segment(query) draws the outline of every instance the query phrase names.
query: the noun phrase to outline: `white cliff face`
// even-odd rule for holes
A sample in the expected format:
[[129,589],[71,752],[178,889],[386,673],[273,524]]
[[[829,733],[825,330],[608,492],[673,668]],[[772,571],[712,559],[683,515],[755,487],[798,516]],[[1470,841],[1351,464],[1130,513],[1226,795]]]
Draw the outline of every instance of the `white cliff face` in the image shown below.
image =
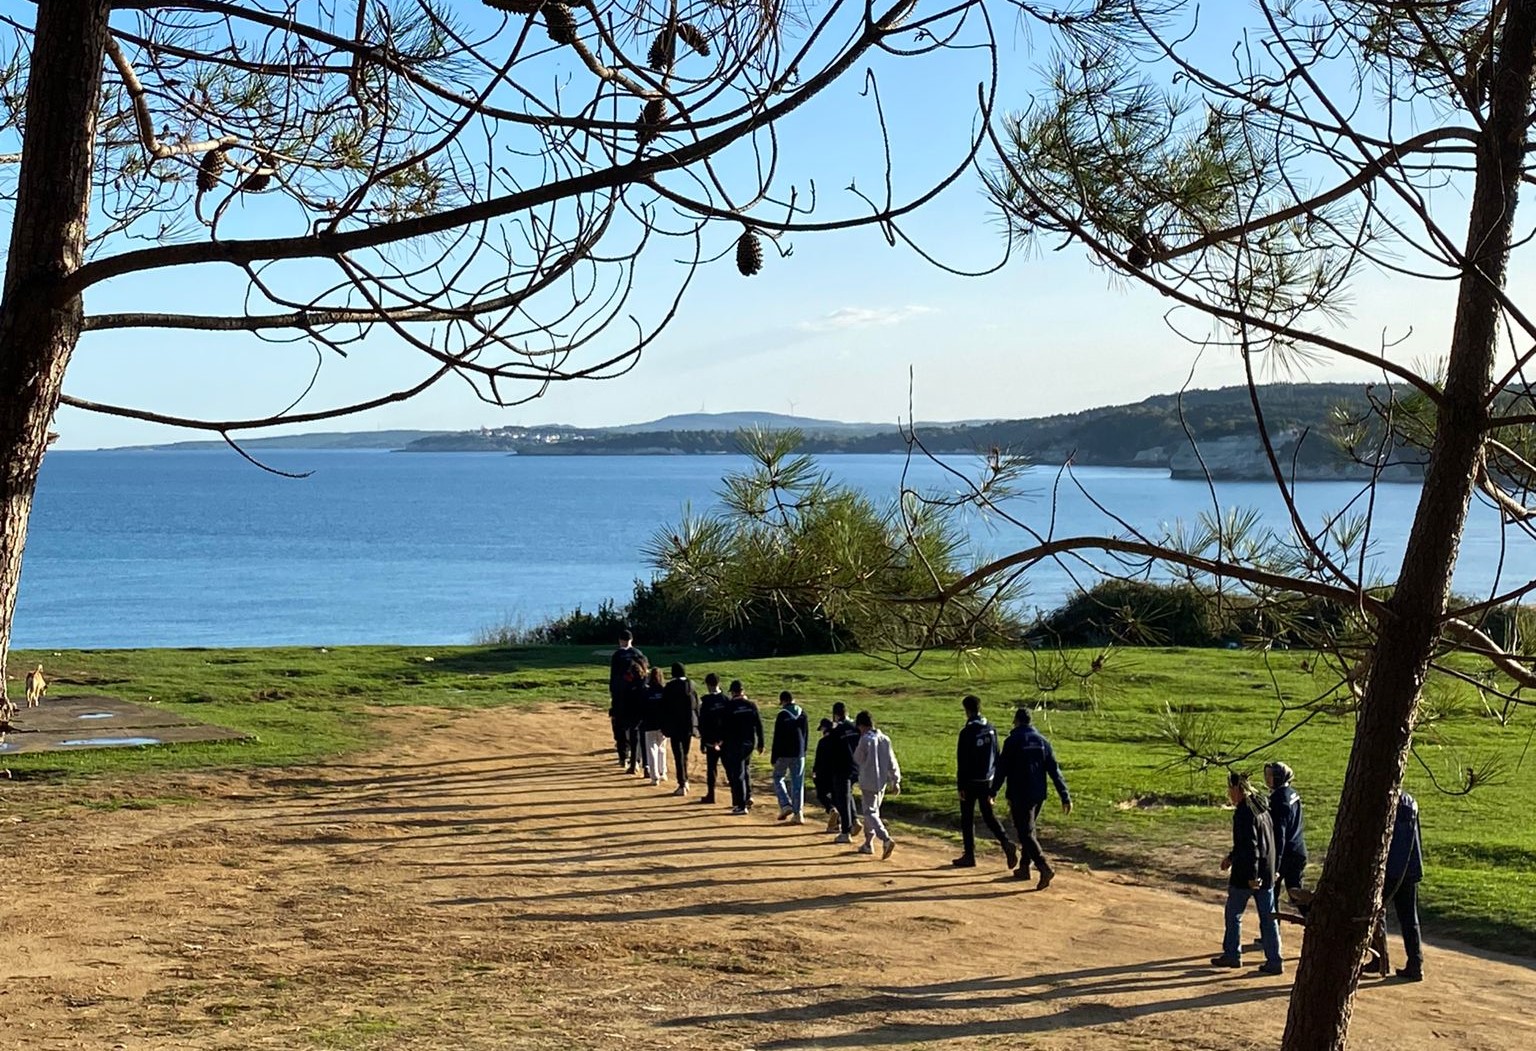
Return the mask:
[[[1197,456],[1195,447],[1187,444],[1175,450],[1167,460],[1171,477],[1181,479],[1203,479],[1207,475],[1216,480],[1268,480],[1274,477],[1263,443],[1256,436],[1238,435],[1199,441]],[[1299,436],[1292,432],[1280,432],[1271,439],[1285,478],[1307,481],[1332,480],[1369,480],[1373,471],[1366,465],[1352,461],[1343,453],[1325,444],[1326,439],[1316,436],[1307,437],[1303,448],[1307,456],[1295,456]],[[1422,480],[1422,469],[1416,465],[1396,463],[1396,459],[1381,472],[1381,480],[1391,482],[1418,482]]]

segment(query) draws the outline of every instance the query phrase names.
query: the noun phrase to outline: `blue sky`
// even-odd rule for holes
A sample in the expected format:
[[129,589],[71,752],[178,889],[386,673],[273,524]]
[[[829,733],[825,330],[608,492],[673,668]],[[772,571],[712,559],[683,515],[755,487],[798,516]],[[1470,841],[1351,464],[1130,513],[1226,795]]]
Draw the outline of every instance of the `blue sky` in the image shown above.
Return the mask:
[[[1035,416],[1131,400],[1180,388],[1196,360],[1193,347],[1165,324],[1166,299],[1111,278],[1074,249],[1015,258],[998,273],[974,279],[945,274],[903,247],[889,248],[876,230],[790,235],[794,253],[785,260],[770,250],[763,274],[742,279],[727,256],[699,273],[678,317],[629,375],[609,382],[560,385],[531,405],[499,411],[451,379],[412,402],[302,429],[461,428],[547,422],[595,425],[630,422],[681,412],[758,409],[851,420],[894,421],[908,412],[910,372],[916,416],[926,420]],[[240,336],[129,331],[91,334],[77,351],[65,388],[76,396],[172,412],[220,417],[261,415],[286,405],[308,380],[315,354],[303,346],[277,346]],[[876,65],[886,111],[891,117],[897,188],[919,189],[954,162],[972,128],[976,84],[986,67],[972,54]],[[850,77],[781,126],[788,182],[816,178],[822,218],[858,210],[847,184],[877,189],[883,161],[862,77]],[[1355,311],[1340,330],[1369,347],[1412,326],[1413,336],[1393,353],[1403,360],[1432,360],[1444,347],[1451,291],[1376,276],[1357,285]],[[929,252],[956,266],[981,269],[996,261],[1004,248],[1000,229],[972,173],[906,225]],[[366,397],[415,381],[425,361],[384,333],[345,360],[329,359],[305,408]],[[238,286],[229,272],[164,273],[93,290],[87,310],[142,309],[147,299],[162,307],[199,310],[230,301]],[[61,448],[92,448],[200,435],[63,409],[56,422]],[[1023,37],[1004,26],[1004,103],[1014,109],[1028,103],[1045,34]],[[1213,387],[1242,381],[1241,364],[1228,352],[1211,352],[1200,361],[1193,385]],[[671,287],[681,271],[662,250],[642,263],[641,300]],[[1312,367],[1306,379],[1370,379],[1362,366]],[[1186,327],[1203,332],[1204,322],[1189,317]]]

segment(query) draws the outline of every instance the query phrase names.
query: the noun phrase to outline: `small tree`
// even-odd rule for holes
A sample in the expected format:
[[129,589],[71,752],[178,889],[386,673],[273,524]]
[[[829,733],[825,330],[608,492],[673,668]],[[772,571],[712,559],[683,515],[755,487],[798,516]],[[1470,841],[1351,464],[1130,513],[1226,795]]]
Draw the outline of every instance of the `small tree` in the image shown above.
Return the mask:
[[660,583],[674,601],[692,606],[707,638],[727,638],[749,643],[754,650],[838,649],[852,642],[921,637],[927,645],[969,647],[1007,639],[1011,628],[1004,596],[975,594],[937,608],[917,602],[898,604],[886,600],[892,596],[922,597],[960,577],[966,544],[961,533],[944,515],[923,510],[917,500],[882,509],[868,495],[832,479],[811,457],[795,452],[803,438],[798,431],[744,432],[739,439],[751,467],[723,478],[720,512],[702,516],[687,511],[678,526],[657,531],[647,548],[647,559],[661,572]]
[[[977,148],[957,151],[951,171],[902,198],[888,162],[882,190],[855,194],[852,214],[814,217],[815,192],[782,184],[779,125],[834,85],[857,75],[871,94],[875,67],[978,43],[978,82],[990,82],[991,33],[974,0],[919,14],[910,0],[874,7],[842,0],[792,8],[773,0],[485,0],[483,5],[421,0],[277,0],[43,0],[7,14],[0,50],[0,194],[9,210],[10,234],[0,312],[0,692],[34,487],[58,404],[232,436],[252,427],[315,422],[407,399],[452,376],[497,407],[533,399],[554,383],[623,375],[672,317],[696,267],[726,255],[745,276],[759,272],[775,239],[792,232],[877,224],[894,240],[899,219],[963,173]],[[63,382],[77,342],[93,334],[145,328],[203,333],[210,346],[239,335],[312,347],[317,368],[373,338],[420,353],[420,381],[346,405],[299,407],[244,419],[207,419],[63,396]],[[142,307],[88,314],[85,300],[107,286],[126,287]],[[640,275],[642,257],[660,250],[683,265]],[[236,274],[244,292],[220,297],[218,274]],[[878,106],[869,107],[878,131],[892,141]]]

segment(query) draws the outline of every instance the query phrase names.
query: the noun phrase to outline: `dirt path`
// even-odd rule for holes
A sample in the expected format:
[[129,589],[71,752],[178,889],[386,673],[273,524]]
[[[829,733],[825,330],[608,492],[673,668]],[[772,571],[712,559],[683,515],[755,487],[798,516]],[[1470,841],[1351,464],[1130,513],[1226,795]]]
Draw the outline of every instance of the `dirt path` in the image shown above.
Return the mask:
[[[195,796],[194,802],[106,812],[74,805],[37,814],[51,790],[16,784],[0,792],[0,827],[11,892],[0,908],[0,940],[7,966],[0,1048],[615,1048],[933,1048],[1226,1049],[1275,1047],[1282,1027],[1289,981],[1202,967],[1220,942],[1217,904],[1068,868],[1043,895],[1007,879],[995,855],[971,872],[948,868],[949,849],[908,836],[888,863],[847,853],[815,826],[781,827],[769,813],[737,819],[622,775],[600,748],[606,727],[586,709],[470,714],[370,765],[143,783],[144,796]],[[1536,973],[1527,966],[1433,948],[1424,986],[1376,985],[1360,995],[1354,1048],[1530,1048]],[[1286,928],[1288,962],[1296,957],[1295,928]]]

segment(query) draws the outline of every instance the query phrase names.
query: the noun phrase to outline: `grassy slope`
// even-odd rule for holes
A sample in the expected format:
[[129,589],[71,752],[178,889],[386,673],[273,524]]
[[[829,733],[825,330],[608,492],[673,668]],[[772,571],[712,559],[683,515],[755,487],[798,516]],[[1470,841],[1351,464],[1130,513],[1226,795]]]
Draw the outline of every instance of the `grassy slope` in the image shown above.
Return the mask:
[[[606,702],[606,656],[588,649],[423,647],[358,647],[333,649],[95,651],[12,655],[13,670],[46,662],[55,694],[102,692],[159,705],[257,735],[253,742],[9,756],[5,763],[19,775],[119,774],[136,770],[312,762],[367,745],[370,707],[419,704],[449,709],[553,701]],[[1206,650],[1143,650],[1117,652],[1090,694],[1078,683],[1053,693],[1037,720],[1056,745],[1077,805],[1069,821],[1051,809],[1046,820],[1047,850],[1069,849],[1090,860],[1215,884],[1229,818],[1220,808],[1224,774],[1173,767],[1158,726],[1168,701],[1219,716],[1234,742],[1261,742],[1278,710],[1276,690],[1295,700],[1311,696],[1314,680],[1300,671],[1301,655],[1278,655],[1267,664],[1257,654]],[[1429,876],[1422,893],[1427,930],[1536,957],[1536,784],[1519,769],[1534,717],[1522,712],[1505,728],[1470,705],[1436,731],[1439,743],[1420,746],[1432,770],[1449,782],[1467,758],[1505,757],[1507,778],[1463,798],[1440,795],[1419,765],[1411,766],[1407,783],[1421,801]],[[868,707],[893,737],[907,776],[900,807],[907,817],[954,825],[953,746],[962,692],[981,694],[996,722],[1006,727],[1013,699],[1035,694],[1024,656],[997,657],[969,670],[937,659],[922,666],[920,677],[858,656],[816,656],[729,662],[702,660],[693,669],[744,679],[771,719],[772,699],[782,687],[794,690],[817,719],[840,699],[853,711]],[[1346,716],[1317,719],[1250,764],[1279,758],[1293,765],[1307,807],[1308,839],[1315,859],[1321,860],[1345,764],[1352,723]],[[1136,801],[1162,800],[1162,808],[1133,805]],[[652,653],[665,661],[693,655]]]

